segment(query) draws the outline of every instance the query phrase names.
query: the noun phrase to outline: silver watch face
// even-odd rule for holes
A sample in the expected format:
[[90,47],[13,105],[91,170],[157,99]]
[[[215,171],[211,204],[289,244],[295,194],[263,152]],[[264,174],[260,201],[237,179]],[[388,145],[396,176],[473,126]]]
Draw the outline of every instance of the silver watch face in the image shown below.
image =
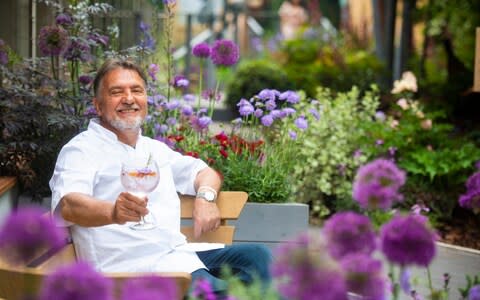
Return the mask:
[[205,200],[210,201],[214,201],[215,197],[215,194],[213,192],[209,191],[203,191],[198,193],[198,197],[204,198]]

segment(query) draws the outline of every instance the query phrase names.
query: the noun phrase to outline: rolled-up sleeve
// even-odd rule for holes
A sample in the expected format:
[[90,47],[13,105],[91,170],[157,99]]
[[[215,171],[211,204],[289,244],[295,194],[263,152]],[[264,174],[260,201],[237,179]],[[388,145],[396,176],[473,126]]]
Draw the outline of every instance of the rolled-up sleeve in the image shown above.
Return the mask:
[[171,167],[174,181],[177,191],[182,194],[191,195],[195,195],[195,189],[194,185],[195,179],[198,173],[209,166],[204,161],[190,156],[186,156],[174,151],[171,151],[169,156],[170,156]]

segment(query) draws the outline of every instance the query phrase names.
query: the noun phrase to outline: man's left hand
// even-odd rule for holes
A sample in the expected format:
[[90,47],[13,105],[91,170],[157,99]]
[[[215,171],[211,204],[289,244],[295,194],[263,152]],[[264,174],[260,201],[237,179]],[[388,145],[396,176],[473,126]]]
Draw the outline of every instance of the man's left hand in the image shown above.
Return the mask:
[[194,227],[194,238],[199,238],[203,233],[211,231],[215,231],[220,225],[220,213],[216,203],[207,201],[200,198],[196,198],[195,201],[193,213]]

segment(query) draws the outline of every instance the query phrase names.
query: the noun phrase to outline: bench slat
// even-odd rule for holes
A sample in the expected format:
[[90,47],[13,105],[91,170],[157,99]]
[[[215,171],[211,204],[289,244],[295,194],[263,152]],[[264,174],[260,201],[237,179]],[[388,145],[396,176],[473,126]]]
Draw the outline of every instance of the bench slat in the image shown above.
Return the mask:
[[[216,203],[219,208],[222,221],[223,220],[234,220],[238,218],[244,206],[248,199],[248,193],[241,191],[223,191],[219,193]],[[191,219],[192,217],[195,196],[182,195],[180,196],[181,204],[181,219]]]

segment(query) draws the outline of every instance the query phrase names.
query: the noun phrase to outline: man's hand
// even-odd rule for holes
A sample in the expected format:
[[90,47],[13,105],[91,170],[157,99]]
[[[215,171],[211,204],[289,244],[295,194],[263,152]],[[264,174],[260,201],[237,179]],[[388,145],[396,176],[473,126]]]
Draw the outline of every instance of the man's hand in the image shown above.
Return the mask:
[[220,225],[220,214],[219,210],[217,206],[214,202],[209,202],[205,200],[200,198],[195,199],[193,214],[194,226],[194,238],[198,238],[205,232],[211,231],[215,231]]
[[118,197],[113,208],[112,217],[113,222],[117,224],[124,224],[127,222],[139,222],[140,218],[148,213],[147,204],[147,199],[137,197],[127,192],[122,192]]

